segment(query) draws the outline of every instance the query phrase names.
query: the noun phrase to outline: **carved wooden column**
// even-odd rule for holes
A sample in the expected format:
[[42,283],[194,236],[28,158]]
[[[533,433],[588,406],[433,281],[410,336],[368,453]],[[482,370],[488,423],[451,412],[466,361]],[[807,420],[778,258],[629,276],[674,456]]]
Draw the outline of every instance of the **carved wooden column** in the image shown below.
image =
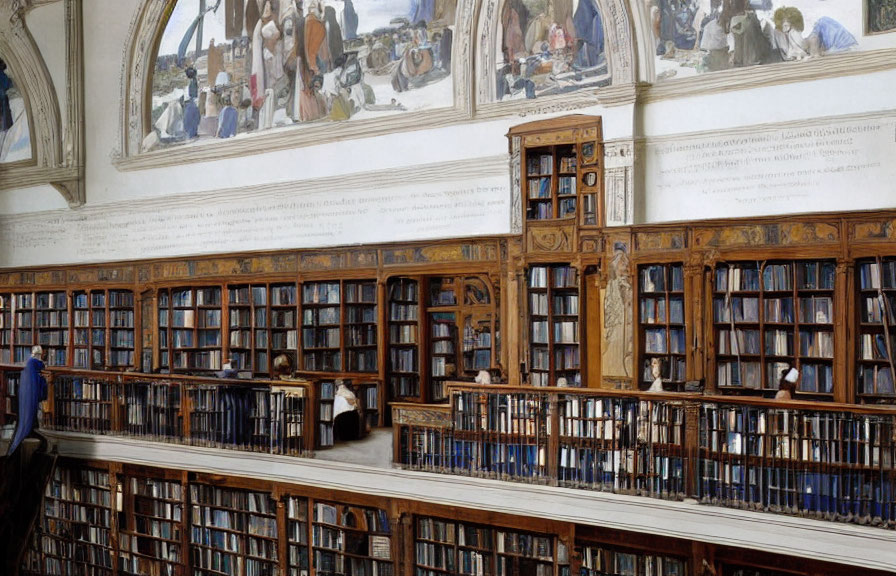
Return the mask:
[[838,260],[835,274],[833,310],[838,311],[833,316],[834,328],[834,343],[833,386],[834,402],[851,403],[856,402],[855,353],[849,349],[849,341],[848,326],[851,319],[856,318],[851,304],[855,302],[854,269],[855,262],[851,260]]
[[684,265],[685,314],[686,322],[685,327],[686,349],[686,380],[699,380],[705,378],[705,345],[707,338],[704,332],[705,326],[705,297],[704,268],[702,254],[692,252],[690,260]]
[[502,296],[504,300],[501,304],[502,317],[501,321],[502,329],[505,335],[502,339],[502,354],[506,355],[506,368],[509,384],[522,385],[524,376],[521,372],[521,362],[527,361],[526,351],[528,339],[525,329],[526,324],[524,316],[526,308],[523,298],[525,291],[522,287],[525,281],[525,263],[522,257],[522,247],[520,238],[508,239],[506,258],[508,265],[505,272]]

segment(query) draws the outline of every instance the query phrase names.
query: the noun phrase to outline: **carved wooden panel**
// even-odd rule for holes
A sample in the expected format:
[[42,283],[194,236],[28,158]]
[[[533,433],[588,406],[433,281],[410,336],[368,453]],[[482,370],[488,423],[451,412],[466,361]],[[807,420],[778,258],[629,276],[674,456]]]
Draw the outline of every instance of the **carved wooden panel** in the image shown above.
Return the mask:
[[497,261],[498,254],[495,243],[464,243],[462,244],[443,244],[413,248],[399,248],[383,250],[383,262],[385,266],[405,264],[420,264],[441,263]]
[[134,283],[135,272],[133,267],[125,266],[127,267],[103,268],[96,268],[80,269],[69,271],[68,276],[68,284],[91,285],[106,283]]
[[566,225],[554,225],[550,227],[536,227],[531,225],[527,228],[526,247],[528,252],[568,252],[573,250],[572,241],[574,237],[574,224]]
[[61,270],[57,270],[55,271],[42,271],[34,274],[34,284],[37,286],[59,286],[65,284],[65,272]]
[[702,247],[730,248],[737,247],[770,247],[838,243],[840,238],[839,229],[836,225],[827,223],[795,222],[791,223],[746,225],[699,230],[695,231],[695,246]]
[[409,425],[429,427],[433,428],[440,427],[451,427],[451,421],[450,410],[447,405],[443,408],[402,406],[393,408],[393,423],[400,425]]
[[679,250],[685,248],[687,244],[686,239],[686,233],[683,229],[673,231],[662,231],[640,232],[635,233],[634,238],[635,249],[639,251],[660,251]]
[[583,236],[580,241],[581,252],[586,254],[589,253],[602,253],[604,249],[604,236],[595,235],[591,236]]
[[373,268],[377,267],[378,261],[377,250],[353,250],[343,253],[320,253],[302,254],[299,259],[299,269],[305,271],[320,271],[350,269],[361,268]]
[[876,221],[851,223],[849,237],[853,240],[861,242],[871,242],[888,241],[896,239],[896,219],[888,219]]
[[574,142],[577,140],[596,139],[598,135],[597,127],[593,126],[586,128],[576,128],[552,132],[529,135],[524,137],[524,147],[551,145]]

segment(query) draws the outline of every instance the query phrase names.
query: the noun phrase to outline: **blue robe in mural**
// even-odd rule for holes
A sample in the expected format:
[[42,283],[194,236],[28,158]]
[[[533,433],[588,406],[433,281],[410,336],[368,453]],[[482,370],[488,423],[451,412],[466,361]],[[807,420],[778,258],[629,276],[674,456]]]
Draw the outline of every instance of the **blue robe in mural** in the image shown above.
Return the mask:
[[219,115],[218,124],[218,131],[217,136],[220,138],[228,138],[233,137],[237,134],[238,112],[233,106],[225,106]]
[[573,18],[573,23],[577,38],[583,42],[578,49],[575,64],[580,67],[587,68],[596,66],[603,61],[604,49],[604,36],[602,26],[602,19],[594,0],[580,0],[578,7]]
[[827,52],[837,52],[847,50],[858,44],[853,35],[841,24],[835,20],[829,17],[820,17],[814,26],[813,30],[813,34],[817,35],[821,47]]
[[13,121],[8,92],[13,86],[12,82],[8,75],[4,71],[0,70],[0,132],[8,130],[12,127]]
[[411,10],[409,16],[409,22],[413,25],[421,21],[428,23],[433,20],[435,8],[435,0],[412,0],[411,5]]
[[39,403],[47,398],[47,384],[41,373],[44,368],[44,364],[40,359],[32,357],[27,362],[21,374],[18,395],[18,417],[14,436],[6,455],[11,455],[21,443],[32,431],[35,424]]
[[357,32],[359,21],[358,15],[354,8],[352,0],[345,0],[344,4],[343,19],[344,26],[343,35],[345,40],[348,40],[357,38]]

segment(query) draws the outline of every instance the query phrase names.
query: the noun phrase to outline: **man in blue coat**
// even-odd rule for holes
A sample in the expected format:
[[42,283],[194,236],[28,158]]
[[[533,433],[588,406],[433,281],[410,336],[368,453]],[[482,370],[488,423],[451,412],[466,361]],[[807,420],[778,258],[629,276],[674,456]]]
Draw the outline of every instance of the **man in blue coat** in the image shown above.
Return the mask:
[[42,360],[43,350],[41,346],[37,345],[32,348],[32,354],[21,374],[18,393],[18,418],[14,436],[6,455],[12,455],[21,443],[32,431],[35,424],[40,402],[47,399],[47,383],[41,372],[45,366]]

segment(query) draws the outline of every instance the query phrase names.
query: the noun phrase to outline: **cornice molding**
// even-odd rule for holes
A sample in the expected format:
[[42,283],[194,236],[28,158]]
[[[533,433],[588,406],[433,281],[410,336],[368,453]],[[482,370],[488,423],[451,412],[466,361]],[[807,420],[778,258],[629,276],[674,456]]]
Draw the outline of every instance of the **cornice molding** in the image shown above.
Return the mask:
[[651,84],[638,84],[638,102],[644,104],[665,100],[752,89],[803,82],[879,72],[896,68],[896,48],[827,55],[823,57],[806,60],[762,65],[703,74],[686,78],[664,80]]
[[32,160],[3,168],[0,190],[7,190],[50,183],[59,190],[70,206],[80,206],[85,202],[83,182],[84,162],[83,158],[84,144],[82,129],[83,119],[83,70],[82,0],[65,0],[66,68],[66,89],[67,123],[62,125],[58,96],[45,62],[25,23],[25,14],[32,9],[51,1],[16,0],[6,3],[0,2],[0,51],[9,60],[25,100],[32,140]]
[[692,502],[675,502],[601,492],[364,466],[331,461],[149,442],[120,437],[58,432],[45,432],[57,445],[62,456],[244,477],[446,505],[680,538],[719,545],[773,551],[780,554],[879,570],[896,571],[896,533],[878,528],[858,526],[756,512],[698,505]]

